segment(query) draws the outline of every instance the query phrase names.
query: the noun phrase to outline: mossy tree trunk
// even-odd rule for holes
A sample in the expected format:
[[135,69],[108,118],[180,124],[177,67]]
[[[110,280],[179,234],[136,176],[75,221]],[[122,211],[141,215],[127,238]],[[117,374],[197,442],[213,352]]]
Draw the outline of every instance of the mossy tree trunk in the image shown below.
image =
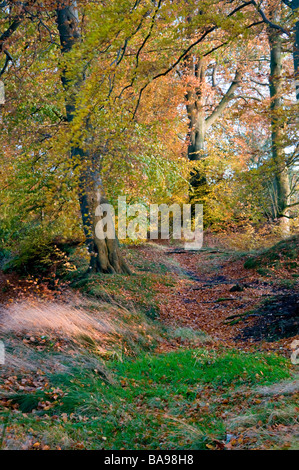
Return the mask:
[[[97,225],[102,223],[103,214],[99,209],[100,205],[108,203],[105,194],[101,177],[100,160],[97,155],[91,155],[88,150],[84,150],[84,141],[80,145],[76,144],[72,145],[71,152],[71,157],[74,164],[79,170],[79,200],[84,232],[86,237],[86,241],[90,256],[90,270],[97,272],[110,273],[124,273],[129,274],[130,270],[124,261],[120,253],[118,240],[114,229],[106,238],[99,238],[97,235]],[[57,9],[57,22],[63,56],[70,53],[74,47],[81,43],[81,38],[78,15],[75,1],[73,3],[63,8]],[[85,81],[84,73],[80,72],[79,76],[73,77],[64,68],[61,78],[65,91],[66,113],[67,121],[71,124],[77,112],[77,95]],[[87,120],[84,124],[87,134],[93,132]]]
[[[271,114],[271,130],[272,154],[275,176],[275,182],[277,197],[277,216],[280,223],[281,233],[284,237],[288,236],[290,230],[289,217],[289,200],[290,190],[289,173],[286,161],[283,143],[283,125],[282,102],[283,89],[282,66],[282,41],[280,32],[273,28],[269,27],[268,34],[270,49],[270,79],[269,83],[271,103],[270,102]],[[271,14],[271,18],[273,22],[278,21],[279,12],[274,10]]]

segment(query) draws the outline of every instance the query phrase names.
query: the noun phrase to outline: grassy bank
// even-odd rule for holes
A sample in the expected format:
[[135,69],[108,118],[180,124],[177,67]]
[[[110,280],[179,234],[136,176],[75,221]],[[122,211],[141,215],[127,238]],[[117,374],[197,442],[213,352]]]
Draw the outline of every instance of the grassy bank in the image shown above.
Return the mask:
[[[104,369],[74,367],[66,373],[53,374],[47,377],[48,386],[34,392],[13,394],[3,402],[2,420],[6,420],[2,444],[2,448],[17,448],[106,449],[180,449],[255,448],[293,447],[298,443],[298,436],[288,434],[296,422],[295,413],[298,389],[290,379],[289,361],[275,355],[247,354],[237,351],[219,352],[196,349],[157,355],[141,355],[137,360],[111,361],[105,363]],[[284,401],[277,402],[277,396],[285,393]]]

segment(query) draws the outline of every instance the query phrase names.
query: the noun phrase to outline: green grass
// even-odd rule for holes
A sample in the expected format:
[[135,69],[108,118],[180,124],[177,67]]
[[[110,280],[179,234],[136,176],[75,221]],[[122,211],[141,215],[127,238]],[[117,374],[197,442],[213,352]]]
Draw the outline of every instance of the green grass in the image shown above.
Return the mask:
[[[112,378],[112,383],[106,380],[94,370],[74,369],[71,374],[56,374],[50,378],[48,388],[35,394],[18,394],[13,397],[12,402],[18,404],[20,411],[10,414],[10,429],[14,429],[15,437],[22,431],[23,435],[30,434],[33,444],[36,440],[42,445],[59,446],[63,448],[75,448],[82,446],[89,449],[204,449],[216,440],[225,440],[227,427],[223,414],[223,410],[233,413],[236,406],[235,395],[239,392],[243,407],[245,399],[241,391],[260,385],[264,386],[290,377],[289,364],[285,359],[274,355],[252,354],[233,351],[218,353],[201,349],[196,350],[185,350],[159,355],[143,355],[136,360],[111,361],[106,364]],[[49,409],[43,410],[42,403],[50,403]],[[222,400],[228,397],[229,404],[223,405]],[[254,412],[249,399],[249,411]],[[32,406],[38,407],[31,414]]]
[[287,268],[292,269],[298,269],[299,245],[299,236],[297,235],[284,240],[283,240],[269,248],[253,255],[244,262],[244,267],[250,269],[261,269],[269,267],[280,267],[280,265],[285,264]]
[[277,286],[283,289],[288,289],[292,290],[292,289],[296,288],[296,286],[298,281],[295,277],[294,279],[278,279],[276,283]]

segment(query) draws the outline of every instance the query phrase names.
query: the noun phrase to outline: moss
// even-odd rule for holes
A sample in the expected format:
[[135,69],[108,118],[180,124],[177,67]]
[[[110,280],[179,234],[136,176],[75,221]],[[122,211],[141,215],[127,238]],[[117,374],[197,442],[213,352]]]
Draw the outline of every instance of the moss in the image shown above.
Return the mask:
[[278,267],[284,263],[288,269],[298,269],[299,247],[299,235],[296,235],[280,242],[269,248],[249,257],[244,263],[244,267],[248,269],[256,269],[266,267]]

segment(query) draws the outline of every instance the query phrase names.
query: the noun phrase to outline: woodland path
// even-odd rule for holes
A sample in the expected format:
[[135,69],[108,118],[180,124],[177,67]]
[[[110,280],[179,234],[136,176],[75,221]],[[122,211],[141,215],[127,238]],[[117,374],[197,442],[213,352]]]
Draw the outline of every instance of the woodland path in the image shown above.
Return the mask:
[[[257,350],[276,351],[290,357],[290,345],[294,339],[299,339],[299,294],[295,289],[285,288],[274,282],[270,278],[260,275],[255,269],[244,269],[244,257],[233,252],[215,249],[205,249],[195,252],[163,246],[158,252],[151,246],[136,247],[138,256],[152,262],[162,261],[169,269],[168,274],[175,277],[175,287],[170,288],[161,284],[158,289],[158,300],[160,311],[160,320],[167,325],[175,327],[188,327],[202,331],[211,337],[213,346],[223,346],[246,350]],[[26,299],[30,297],[56,301],[64,299],[64,285],[49,288],[48,283],[34,278],[21,279],[15,274],[3,274],[0,270],[0,304],[4,308],[12,302]],[[261,313],[261,304],[272,302],[269,309]]]
[[[186,280],[179,282],[179,288],[168,296],[168,303],[161,307],[161,319],[168,324],[192,327],[203,331],[212,337],[216,344],[245,350],[252,349],[280,351],[289,357],[291,342],[299,336],[292,336],[291,331],[298,331],[298,293],[289,289],[285,289],[272,283],[253,270],[244,269],[244,258],[225,251],[211,250],[196,252],[169,249],[165,252],[174,258],[186,276]],[[258,311],[258,306],[274,298],[273,310],[262,316]],[[274,340],[273,334],[277,335]]]

